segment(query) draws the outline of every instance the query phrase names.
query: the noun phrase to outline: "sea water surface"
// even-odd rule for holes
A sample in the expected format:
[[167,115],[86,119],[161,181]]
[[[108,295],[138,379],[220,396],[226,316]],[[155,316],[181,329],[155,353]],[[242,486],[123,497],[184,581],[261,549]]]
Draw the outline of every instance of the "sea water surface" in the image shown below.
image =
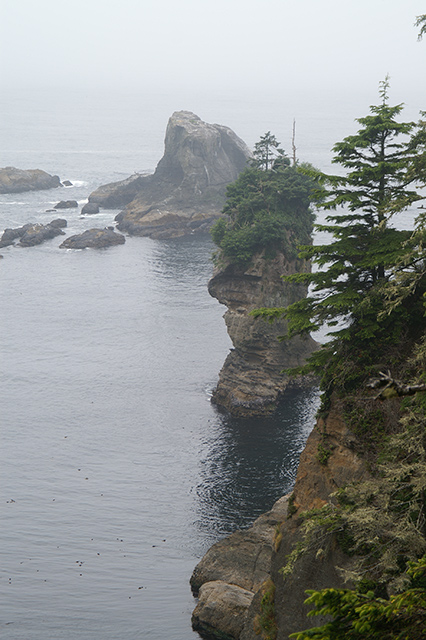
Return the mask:
[[[217,411],[209,400],[230,345],[222,317],[224,310],[207,292],[213,246],[208,237],[193,237],[164,241],[127,237],[125,245],[99,251],[60,250],[61,236],[34,248],[7,247],[0,252],[0,323],[2,350],[0,380],[1,434],[0,508],[1,528],[0,629],[5,640],[187,640],[198,635],[191,630],[190,617],[194,604],[188,581],[195,564],[212,543],[240,527],[246,527],[292,487],[301,450],[312,427],[319,397],[316,389],[289,393],[274,417],[239,421]],[[214,97],[158,95],[109,95],[15,91],[0,99],[2,147],[0,165],[43,169],[72,181],[72,187],[41,192],[0,195],[1,230],[31,222],[48,222],[57,216],[68,219],[67,235],[89,228],[113,224],[115,210],[81,218],[79,211],[91,191],[102,184],[127,177],[134,171],[152,171],[161,156],[166,123],[173,110],[189,108],[206,120],[230,126],[251,145],[268,129],[281,138],[284,131],[291,128],[295,105],[256,97]],[[330,148],[357,114],[352,104],[331,120],[326,108],[300,103],[301,145],[307,159],[326,170],[330,165]],[[80,208],[54,213],[47,211],[61,199],[77,199]]]

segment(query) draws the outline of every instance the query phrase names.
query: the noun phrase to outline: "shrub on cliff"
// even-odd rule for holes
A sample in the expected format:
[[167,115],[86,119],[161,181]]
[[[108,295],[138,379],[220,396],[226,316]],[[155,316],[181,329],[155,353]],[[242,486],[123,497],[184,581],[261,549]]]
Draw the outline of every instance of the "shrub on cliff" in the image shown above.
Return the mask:
[[314,218],[310,205],[318,193],[317,179],[308,174],[309,165],[298,165],[292,166],[278,145],[272,144],[270,138],[276,139],[268,132],[256,146],[252,166],[243,171],[235,182],[227,187],[227,199],[223,212],[226,216],[217,221],[212,230],[212,238],[220,249],[220,255],[237,264],[247,264],[255,253],[264,250],[271,255],[277,250],[283,250],[289,258],[297,258],[297,247],[301,244],[310,242]]

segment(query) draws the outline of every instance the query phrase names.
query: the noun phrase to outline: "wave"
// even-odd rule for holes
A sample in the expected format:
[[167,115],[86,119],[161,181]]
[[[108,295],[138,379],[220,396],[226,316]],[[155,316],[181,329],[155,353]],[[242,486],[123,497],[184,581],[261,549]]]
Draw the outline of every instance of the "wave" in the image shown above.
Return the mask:
[[64,188],[70,189],[74,187],[81,187],[86,186],[89,184],[88,181],[80,180],[76,180],[70,179],[68,180],[72,183],[71,186],[67,186]]

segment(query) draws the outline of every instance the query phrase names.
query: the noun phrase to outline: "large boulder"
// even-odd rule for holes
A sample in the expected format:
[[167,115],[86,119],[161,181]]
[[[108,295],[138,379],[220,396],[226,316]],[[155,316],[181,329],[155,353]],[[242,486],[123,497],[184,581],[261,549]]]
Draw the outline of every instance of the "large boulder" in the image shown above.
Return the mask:
[[270,573],[273,544],[277,525],[286,517],[288,506],[288,497],[284,496],[275,503],[271,510],[257,518],[251,527],[246,530],[239,530],[214,544],[207,552],[194,569],[190,582],[193,592],[197,594],[201,586],[207,582],[220,580],[228,583],[237,585],[247,590],[254,592],[258,590],[263,582],[268,578]]
[[62,209],[77,208],[79,203],[75,200],[67,200],[65,201],[63,200],[54,205],[54,209]]
[[221,581],[207,582],[201,588],[198,603],[192,614],[192,625],[194,629],[204,635],[222,640],[238,640],[244,625],[245,617],[254,596],[253,592],[244,589],[238,586]]
[[178,236],[207,230],[219,215],[225,202],[226,186],[235,180],[246,165],[252,154],[243,141],[230,129],[224,126],[206,123],[193,113],[186,111],[174,112],[169,120],[165,140],[165,152],[153,175],[136,174],[123,181],[102,186],[89,196],[89,202],[107,208],[125,208],[116,218],[120,230],[136,235],[149,236],[157,238]]
[[112,227],[108,227],[104,229],[100,229],[94,228],[86,231],[81,234],[71,236],[64,241],[60,246],[60,248],[82,249],[87,248],[103,248],[123,244],[125,243],[125,237],[121,234],[116,233]]
[[14,244],[15,240],[20,239],[19,246],[28,247],[38,245],[45,241],[53,238],[59,235],[65,235],[62,228],[67,226],[67,221],[64,219],[56,219],[45,225],[39,223],[22,225],[24,226],[15,229],[9,228],[4,231],[0,240],[0,247],[5,247]]
[[39,169],[29,170],[24,170],[13,167],[0,168],[0,193],[17,193],[36,190],[42,190],[61,187],[62,185],[57,175],[51,175]]
[[82,207],[81,214],[84,215],[90,214],[95,214],[99,213],[100,209],[99,205],[96,203],[92,202],[88,202]]

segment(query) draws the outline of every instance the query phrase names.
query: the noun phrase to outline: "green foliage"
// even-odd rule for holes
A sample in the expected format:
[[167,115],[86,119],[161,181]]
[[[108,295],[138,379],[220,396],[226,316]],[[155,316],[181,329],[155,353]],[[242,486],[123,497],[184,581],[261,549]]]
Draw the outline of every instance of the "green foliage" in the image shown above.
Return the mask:
[[363,594],[360,590],[338,589],[325,589],[318,591],[311,590],[306,592],[309,596],[304,603],[315,607],[309,612],[310,616],[320,615],[333,617],[331,621],[320,627],[315,627],[303,632],[291,634],[290,637],[299,640],[366,640],[421,640],[425,638],[426,618],[426,556],[419,560],[408,564],[407,577],[411,583],[405,591],[397,595],[391,595],[389,599],[376,597],[373,590]]
[[260,609],[259,625],[262,633],[262,640],[275,640],[277,636],[277,625],[275,615],[275,585],[270,579],[266,584],[265,592],[261,600]]
[[418,16],[417,15],[415,25],[416,27],[420,27],[420,30],[418,34],[418,40],[421,40],[423,36],[426,32],[426,14],[423,14]]
[[265,160],[256,161],[253,166],[242,172],[236,181],[227,187],[227,199],[223,212],[226,217],[218,220],[212,230],[212,238],[220,249],[220,255],[237,264],[247,264],[255,253],[265,250],[268,257],[273,257],[276,250],[283,250],[289,258],[297,259],[297,245],[309,242],[314,218],[309,206],[319,188],[315,179],[305,173],[304,165],[290,166],[289,160],[282,156],[271,165],[271,154],[269,150]]
[[395,229],[390,224],[392,217],[423,198],[414,188],[426,184],[426,123],[398,122],[403,105],[388,106],[388,79],[381,84],[381,104],[370,107],[371,114],[359,119],[360,130],[334,146],[335,162],[347,170],[346,176],[332,176],[306,170],[308,174],[327,187],[320,206],[328,211],[335,210],[317,230],[330,233],[332,239],[329,244],[303,246],[298,256],[318,266],[313,272],[288,275],[285,280],[310,286],[310,294],[286,308],[259,310],[258,314],[272,320],[283,315],[288,319],[288,337],[308,334],[325,326],[330,330],[330,341],[320,350],[313,353],[304,372],[313,371],[321,376],[323,389],[329,393],[337,387],[346,392],[363,382],[377,355],[402,339],[409,324],[423,317],[426,286],[425,221],[420,218],[415,233]]
[[[276,161],[285,159],[285,154],[284,150],[280,148],[280,144],[274,135],[269,131],[261,137],[259,141],[254,145],[253,158],[251,163],[253,167],[266,171],[272,168]],[[289,164],[288,159],[286,164]]]

